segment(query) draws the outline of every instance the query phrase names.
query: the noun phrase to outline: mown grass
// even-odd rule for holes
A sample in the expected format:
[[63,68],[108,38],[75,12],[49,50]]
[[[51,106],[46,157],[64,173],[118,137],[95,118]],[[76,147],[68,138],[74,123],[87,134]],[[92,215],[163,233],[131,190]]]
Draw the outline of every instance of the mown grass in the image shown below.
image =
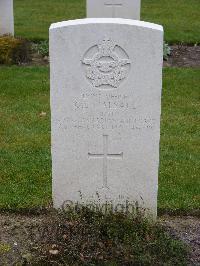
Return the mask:
[[199,88],[200,80],[200,69],[168,69],[170,68],[164,70],[163,91],[161,131],[160,165],[159,200],[159,208],[168,209],[181,209],[183,210],[200,209],[200,124],[200,92]]
[[142,0],[142,20],[152,22],[163,25],[165,33],[164,37],[167,42],[172,43],[200,43],[200,21],[199,17],[200,9],[200,4],[199,0],[177,0],[179,1],[171,0]]
[[[36,68],[29,68],[10,67],[6,68],[1,68],[0,75],[0,104],[1,108],[0,113],[1,120],[0,131],[0,163],[1,167],[0,178],[0,207],[14,208],[27,207],[32,207],[47,204],[51,198],[51,192],[50,141],[49,84],[48,69],[40,67]],[[41,112],[48,114],[40,116]]]
[[[86,9],[85,0],[28,0],[30,1],[14,0],[15,9],[15,26],[16,34],[32,40],[43,40],[48,38],[48,29],[51,23],[71,19],[84,18],[86,15]],[[163,25],[165,30],[165,41],[172,43],[178,43],[182,42],[187,43],[200,43],[200,21],[199,17],[200,11],[200,5],[199,0],[180,0],[176,1],[172,0],[142,0],[141,20],[157,23]]]
[[[51,200],[51,168],[50,145],[50,121],[49,98],[49,69],[45,67],[1,67],[0,76],[0,116],[1,120],[0,129],[0,163],[1,167],[0,176],[0,209],[9,209],[32,208],[42,206],[46,206]],[[161,143],[159,186],[159,208],[174,210],[179,209],[187,212],[200,207],[200,169],[199,165],[200,157],[200,149],[199,145],[200,139],[200,116],[199,112],[200,102],[199,88],[200,80],[200,69],[165,69],[164,74]]]

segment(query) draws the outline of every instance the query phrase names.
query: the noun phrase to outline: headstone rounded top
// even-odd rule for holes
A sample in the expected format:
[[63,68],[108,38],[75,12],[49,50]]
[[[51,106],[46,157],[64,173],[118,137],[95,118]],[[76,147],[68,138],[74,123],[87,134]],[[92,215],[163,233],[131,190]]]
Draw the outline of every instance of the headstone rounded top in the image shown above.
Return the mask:
[[51,24],[50,29],[50,31],[55,29],[69,26],[73,26],[91,24],[114,24],[129,25],[147,28],[149,29],[163,31],[163,27],[160,25],[152,23],[141,21],[128,19],[116,18],[88,18],[84,19],[81,19],[64,21],[56,23]]

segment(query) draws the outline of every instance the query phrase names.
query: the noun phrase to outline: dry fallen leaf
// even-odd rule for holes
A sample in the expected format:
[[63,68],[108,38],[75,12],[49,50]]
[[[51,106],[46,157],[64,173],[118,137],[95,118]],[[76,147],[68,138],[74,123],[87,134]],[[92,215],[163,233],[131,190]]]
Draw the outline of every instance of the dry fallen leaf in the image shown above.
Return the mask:
[[47,113],[42,111],[39,115],[40,117],[44,117],[48,114]]
[[66,224],[70,226],[74,226],[75,224],[75,222],[73,222],[67,221]]
[[84,256],[81,252],[80,254],[80,260],[84,262],[85,260]]
[[65,234],[63,236],[64,241],[65,240],[69,237]]
[[58,255],[59,251],[57,250],[49,250],[49,253],[52,255]]

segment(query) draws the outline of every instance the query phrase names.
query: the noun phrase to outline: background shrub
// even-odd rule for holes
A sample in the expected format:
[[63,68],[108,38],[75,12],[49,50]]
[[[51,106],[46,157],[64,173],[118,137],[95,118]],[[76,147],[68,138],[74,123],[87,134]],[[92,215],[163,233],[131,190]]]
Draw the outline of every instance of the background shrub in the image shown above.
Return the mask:
[[25,40],[20,38],[17,38],[10,36],[7,35],[5,36],[0,37],[0,64],[21,64],[29,61],[30,59],[30,47],[29,43]]

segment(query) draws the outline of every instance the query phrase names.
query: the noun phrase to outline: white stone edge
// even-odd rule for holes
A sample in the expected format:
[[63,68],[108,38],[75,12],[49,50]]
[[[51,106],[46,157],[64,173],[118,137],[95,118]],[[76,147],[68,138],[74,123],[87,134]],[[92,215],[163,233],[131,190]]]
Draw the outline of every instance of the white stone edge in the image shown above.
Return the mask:
[[163,27],[160,25],[152,23],[141,21],[129,19],[115,18],[87,18],[83,19],[80,19],[64,21],[51,24],[50,28],[49,29],[50,31],[55,29],[60,28],[71,26],[83,25],[90,24],[112,24],[129,25],[147,28],[154,30],[162,31],[163,33]]

